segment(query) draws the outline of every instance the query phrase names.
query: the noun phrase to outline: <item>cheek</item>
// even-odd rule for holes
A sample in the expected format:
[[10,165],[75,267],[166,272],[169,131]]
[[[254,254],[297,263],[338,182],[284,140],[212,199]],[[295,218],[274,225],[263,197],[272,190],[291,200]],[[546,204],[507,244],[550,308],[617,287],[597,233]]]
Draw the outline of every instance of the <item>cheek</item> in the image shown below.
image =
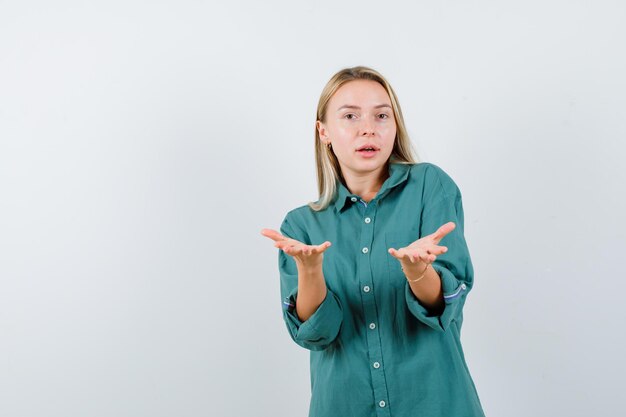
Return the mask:
[[334,129],[332,139],[333,137],[335,142],[339,142],[341,144],[345,144],[344,146],[350,143],[353,139],[355,135],[354,130],[350,127],[343,127],[339,126]]
[[397,130],[395,126],[390,126],[382,129],[380,132],[381,137],[387,140],[392,142],[395,138]]
[[335,123],[329,124],[327,131],[329,137],[338,139],[344,137],[351,131],[349,125],[344,123],[338,122],[340,123]]
[[359,130],[352,124],[347,123],[337,126],[337,130],[338,134],[342,136],[347,136],[345,137],[352,135],[355,131]]

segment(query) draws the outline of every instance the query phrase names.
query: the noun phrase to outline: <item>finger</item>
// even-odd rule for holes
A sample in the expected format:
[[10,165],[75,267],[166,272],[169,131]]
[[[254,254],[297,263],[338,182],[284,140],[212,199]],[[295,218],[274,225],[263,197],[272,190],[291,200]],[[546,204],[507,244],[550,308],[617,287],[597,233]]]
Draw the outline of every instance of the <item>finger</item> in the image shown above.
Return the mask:
[[286,242],[282,241],[277,241],[279,242],[275,242],[274,246],[277,248],[282,250],[286,252],[287,250],[290,246]]
[[297,256],[304,253],[306,249],[307,248],[303,245],[286,245],[283,250],[285,253],[293,257]]
[[419,252],[414,251],[412,252],[408,252],[407,250],[407,259],[411,264],[415,264],[420,262],[421,260],[422,262],[422,257],[421,257]]
[[395,258],[398,259],[402,258],[401,257],[398,252],[399,251],[394,248],[389,248],[387,252]]
[[412,256],[411,260],[413,264],[414,263],[418,263],[423,262],[425,261],[425,257],[423,253],[421,253],[418,251],[416,251]]
[[289,254],[289,247],[283,244],[277,243],[276,242],[274,246],[283,251],[284,253]]
[[388,251],[389,253],[397,259],[400,260],[403,258],[403,253],[400,252],[402,251],[392,248],[391,247]]
[[297,248],[303,245],[299,242],[290,240],[286,240],[282,241],[279,241],[275,242],[274,246],[284,251],[290,250],[292,253],[295,248]]
[[436,254],[434,255],[439,255],[447,252],[448,250],[448,248],[444,246],[438,246],[435,251],[431,252],[432,253]]
[[431,262],[431,261],[435,255],[433,249],[425,248],[420,248],[415,250],[415,256],[417,259],[417,261],[426,262]]
[[431,263],[435,261],[437,257],[437,255],[439,255],[447,250],[447,248],[438,246],[434,246],[424,250],[422,253],[422,260],[425,262]]
[[411,264],[416,264],[428,262],[427,260],[428,258],[426,255],[418,253],[416,253],[413,255],[413,259],[411,260]]
[[320,245],[306,245],[298,241],[291,239],[284,241],[280,241],[276,242],[274,246],[282,250],[286,253],[292,256],[302,255],[307,256],[324,252],[327,248],[331,246],[331,243],[327,241]]
[[441,253],[441,247],[437,246],[435,246],[432,248],[427,249],[425,254],[424,257],[424,261],[430,263],[431,263],[436,259],[437,255]]
[[275,241],[287,239],[287,238],[277,231],[272,229],[262,229],[261,232],[262,235],[271,239]]
[[318,254],[321,253],[325,252],[327,248],[331,246],[331,242],[327,241],[319,245],[313,246],[312,247],[312,253]]
[[401,261],[405,261],[412,262],[409,253],[405,248],[402,248],[398,250],[394,249],[390,249],[389,252],[393,256],[397,259]]
[[448,222],[440,227],[432,234],[431,235],[435,243],[439,243],[440,240],[456,228],[456,226],[454,222]]
[[307,245],[307,249],[306,254],[310,255],[314,254],[318,254],[322,253],[330,246],[330,242],[327,241],[319,245]]
[[293,246],[300,245],[304,245],[303,243],[297,240],[281,235],[279,235],[283,238],[279,238],[275,239],[275,243],[274,246],[282,249],[285,245]]
[[440,255],[447,252],[448,248],[444,246],[433,245],[426,248],[426,252],[427,254]]
[[299,244],[293,246],[294,254],[301,254],[306,256],[310,256],[310,255],[322,253],[330,246],[330,242],[325,242],[320,245],[308,245],[302,244],[298,242]]

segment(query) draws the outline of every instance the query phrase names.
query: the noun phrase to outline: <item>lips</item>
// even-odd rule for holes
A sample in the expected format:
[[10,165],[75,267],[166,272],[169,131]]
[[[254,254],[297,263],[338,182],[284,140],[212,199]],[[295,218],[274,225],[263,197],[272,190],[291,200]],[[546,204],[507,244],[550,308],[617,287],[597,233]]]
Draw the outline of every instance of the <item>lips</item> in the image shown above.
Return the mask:
[[365,144],[361,146],[355,151],[360,152],[374,152],[379,150],[381,149],[372,144]]
[[367,159],[375,158],[380,150],[380,148],[373,144],[364,144],[356,149],[357,154],[358,153],[359,157]]

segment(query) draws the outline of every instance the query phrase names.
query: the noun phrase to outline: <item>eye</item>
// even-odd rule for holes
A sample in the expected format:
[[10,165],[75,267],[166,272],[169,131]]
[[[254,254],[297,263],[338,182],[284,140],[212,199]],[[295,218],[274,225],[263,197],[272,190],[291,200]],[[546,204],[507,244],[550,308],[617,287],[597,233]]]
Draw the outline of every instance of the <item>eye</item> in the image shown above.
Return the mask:
[[389,115],[385,114],[380,114],[377,116],[381,119],[388,119],[389,117]]
[[349,113],[344,116],[344,118],[345,118],[349,120],[354,120],[352,119],[356,118],[356,115],[352,114],[353,113]]

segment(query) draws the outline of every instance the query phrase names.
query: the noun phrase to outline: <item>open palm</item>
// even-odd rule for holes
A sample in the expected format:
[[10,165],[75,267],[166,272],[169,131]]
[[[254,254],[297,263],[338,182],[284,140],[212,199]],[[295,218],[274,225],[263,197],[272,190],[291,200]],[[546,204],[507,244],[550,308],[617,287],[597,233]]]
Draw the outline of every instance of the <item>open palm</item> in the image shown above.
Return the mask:
[[440,246],[439,242],[456,227],[455,222],[448,222],[440,227],[437,231],[427,236],[421,238],[413,242],[408,246],[398,249],[391,248],[387,251],[401,262],[403,270],[412,269],[421,264],[421,269],[426,264],[430,264],[436,260],[437,256],[446,252],[448,248],[444,246]]
[[261,232],[262,235],[274,240],[274,246],[282,250],[287,254],[293,257],[297,264],[300,266],[308,268],[320,266],[322,263],[323,253],[327,248],[331,246],[331,242],[327,241],[319,245],[308,245],[294,239],[285,236],[276,230],[268,229],[263,229]]

